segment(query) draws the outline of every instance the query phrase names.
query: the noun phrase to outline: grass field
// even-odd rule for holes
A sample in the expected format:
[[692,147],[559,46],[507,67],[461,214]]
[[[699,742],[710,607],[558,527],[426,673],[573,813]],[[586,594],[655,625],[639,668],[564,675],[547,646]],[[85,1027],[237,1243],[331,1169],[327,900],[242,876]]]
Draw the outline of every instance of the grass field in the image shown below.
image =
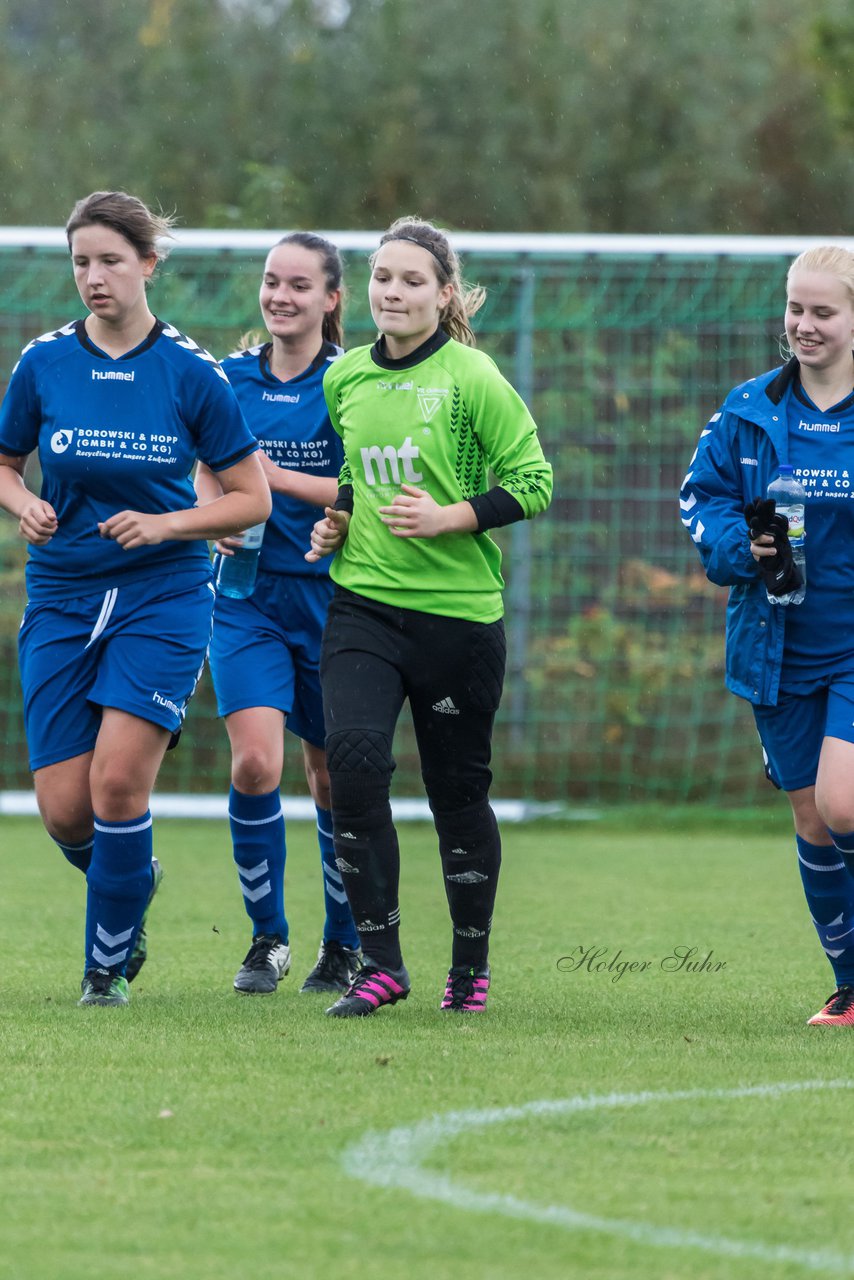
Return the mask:
[[[223,823],[159,822],[155,839],[167,876],[151,915],[151,952],[126,1010],[78,1009],[84,885],[31,819],[0,819],[3,876],[0,903],[0,1277],[4,1280],[91,1280],[94,1275],[134,1276],[135,1280],[270,1280],[288,1277],[495,1280],[748,1280],[761,1276],[854,1275],[854,1242],[845,1154],[852,1034],[803,1025],[833,987],[801,897],[788,825],[782,812],[740,823],[732,814],[619,815],[599,823],[505,827],[503,877],[495,925],[490,1008],[482,1018],[441,1015],[437,1009],[448,961],[449,929],[432,833],[424,826],[403,827],[403,948],[414,986],[410,1000],[363,1022],[327,1020],[324,999],[296,993],[318,947],[321,899],[317,849],[309,826],[291,823],[287,891],[295,966],[274,997],[245,999],[231,993],[231,980],[249,941]],[[678,948],[697,949],[684,965]]]

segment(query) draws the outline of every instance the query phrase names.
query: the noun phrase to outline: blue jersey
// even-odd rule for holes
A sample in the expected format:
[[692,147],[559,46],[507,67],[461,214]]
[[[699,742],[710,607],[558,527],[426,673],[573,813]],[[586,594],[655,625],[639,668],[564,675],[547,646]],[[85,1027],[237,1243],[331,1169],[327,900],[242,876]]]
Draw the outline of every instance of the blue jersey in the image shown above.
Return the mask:
[[[342,444],[330,421],[323,393],[323,374],[341,353],[341,349],[326,341],[306,371],[285,383],[275,377],[269,367],[270,342],[227,357],[221,364],[234,388],[245,418],[269,458],[282,468],[337,478],[343,461]],[[323,509],[279,493],[273,493],[273,510],[266,527],[259,565],[261,571],[307,577],[328,576],[330,558],[311,564],[303,559],[310,545],[311,527],[323,516]]]
[[206,540],[171,541],[129,550],[99,535],[97,524],[126,508],[156,515],[197,505],[190,474],[199,457],[215,472],[230,467],[256,450],[257,443],[246,425],[236,399],[214,358],[172,327],[158,320],[143,343],[119,359],[112,359],[90,342],[82,319],[30,342],[16,367],[0,410],[0,453],[24,457],[37,449],[42,473],[41,497],[55,508],[58,530],[46,545],[29,547],[27,582],[30,600],[65,599],[163,573],[187,571],[202,575],[210,570]]
[[806,492],[805,512],[807,575],[807,589],[803,604],[786,609],[786,626],[781,689],[794,688],[818,675],[854,671],[854,593],[850,550],[854,543],[854,395],[826,411],[819,410],[796,380],[787,404],[790,464]]

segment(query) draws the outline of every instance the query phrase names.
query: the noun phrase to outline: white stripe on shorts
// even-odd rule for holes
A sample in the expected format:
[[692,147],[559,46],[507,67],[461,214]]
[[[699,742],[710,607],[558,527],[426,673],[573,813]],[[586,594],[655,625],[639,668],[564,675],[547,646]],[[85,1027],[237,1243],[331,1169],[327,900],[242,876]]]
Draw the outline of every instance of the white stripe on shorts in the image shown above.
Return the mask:
[[106,592],[102,605],[100,613],[89,639],[85,647],[84,651],[103,633],[108,623],[116,604],[118,592],[118,588],[113,588]]

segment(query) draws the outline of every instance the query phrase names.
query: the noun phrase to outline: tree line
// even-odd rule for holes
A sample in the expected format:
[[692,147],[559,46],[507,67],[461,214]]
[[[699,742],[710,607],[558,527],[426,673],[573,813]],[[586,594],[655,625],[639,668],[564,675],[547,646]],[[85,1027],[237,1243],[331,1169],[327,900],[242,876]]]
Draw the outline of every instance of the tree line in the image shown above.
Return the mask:
[[126,188],[178,214],[185,226],[377,228],[401,212],[415,212],[467,230],[800,234],[839,235],[851,233],[854,25],[848,0],[715,0],[598,0],[264,0],[27,0],[0,0],[0,82],[4,87],[0,135],[0,222],[59,225],[78,196],[96,188]]

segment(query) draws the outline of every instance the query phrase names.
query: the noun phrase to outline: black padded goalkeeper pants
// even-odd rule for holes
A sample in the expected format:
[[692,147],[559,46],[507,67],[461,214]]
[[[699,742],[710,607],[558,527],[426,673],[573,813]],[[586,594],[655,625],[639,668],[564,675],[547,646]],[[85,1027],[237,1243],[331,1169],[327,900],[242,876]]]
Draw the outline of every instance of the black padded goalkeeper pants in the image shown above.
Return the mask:
[[383,605],[338,587],[330,607],[320,656],[336,857],[366,957],[376,966],[398,968],[402,962],[399,939],[399,847],[388,798],[394,764],[391,744],[404,701],[409,701],[425,786],[438,838],[446,892],[453,926],[452,965],[485,966],[501,856],[500,836],[488,799],[492,728],[502,689],[506,654],[503,622],[484,624]]

